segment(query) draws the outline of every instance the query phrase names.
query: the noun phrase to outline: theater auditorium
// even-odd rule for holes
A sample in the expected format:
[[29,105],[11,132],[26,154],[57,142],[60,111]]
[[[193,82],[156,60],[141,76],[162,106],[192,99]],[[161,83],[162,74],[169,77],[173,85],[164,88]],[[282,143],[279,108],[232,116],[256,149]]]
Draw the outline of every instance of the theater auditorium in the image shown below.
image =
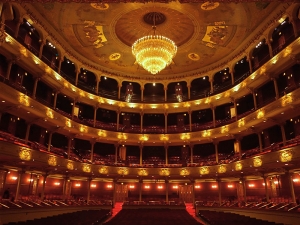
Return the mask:
[[0,225],[48,225],[52,224],[97,225],[101,224],[112,225],[183,225],[299,225],[300,217],[300,2],[295,0],[63,0],[2,0],[0,7]]

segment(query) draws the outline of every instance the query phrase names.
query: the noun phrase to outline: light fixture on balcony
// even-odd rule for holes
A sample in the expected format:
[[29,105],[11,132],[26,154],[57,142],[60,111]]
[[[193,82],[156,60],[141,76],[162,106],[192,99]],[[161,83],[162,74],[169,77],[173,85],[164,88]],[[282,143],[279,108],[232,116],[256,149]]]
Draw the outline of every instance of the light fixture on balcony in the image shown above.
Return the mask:
[[152,27],[153,31],[153,35],[148,35],[136,40],[132,46],[132,53],[136,58],[136,62],[146,70],[152,74],[157,74],[169,65],[170,65],[173,59],[177,52],[177,47],[175,43],[170,39],[161,35],[156,35],[156,21],[158,21],[160,16],[164,16],[163,14],[156,12],[152,12],[147,14],[152,18],[153,22],[153,26]]

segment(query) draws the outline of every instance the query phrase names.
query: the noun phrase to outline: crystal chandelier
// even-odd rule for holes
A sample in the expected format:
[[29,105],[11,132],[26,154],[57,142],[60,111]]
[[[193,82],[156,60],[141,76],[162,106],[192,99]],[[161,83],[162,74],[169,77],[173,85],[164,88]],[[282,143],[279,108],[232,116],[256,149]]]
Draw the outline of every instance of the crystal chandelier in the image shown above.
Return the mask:
[[132,52],[136,59],[137,63],[141,66],[146,70],[152,74],[157,74],[169,65],[171,64],[173,58],[177,52],[177,47],[175,43],[170,39],[161,35],[155,35],[156,28],[155,23],[155,18],[154,21],[153,29],[154,35],[145,36],[135,41],[132,47]]

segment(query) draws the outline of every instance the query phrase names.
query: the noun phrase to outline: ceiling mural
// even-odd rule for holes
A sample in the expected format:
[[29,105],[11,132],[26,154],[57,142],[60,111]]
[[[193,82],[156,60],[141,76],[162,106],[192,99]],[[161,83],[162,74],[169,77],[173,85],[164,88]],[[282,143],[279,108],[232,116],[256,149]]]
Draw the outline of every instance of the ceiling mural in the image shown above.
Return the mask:
[[174,41],[178,47],[178,51],[171,64],[159,74],[168,75],[192,73],[201,70],[210,69],[216,64],[228,57],[242,54],[238,50],[241,45],[246,44],[249,37],[266,17],[282,7],[277,3],[270,3],[258,4],[254,2],[242,4],[226,3],[215,1],[186,4],[174,1],[167,3],[151,3],[145,4],[135,3],[119,4],[106,2],[98,3],[74,3],[64,4],[52,1],[45,3],[26,4],[38,22],[43,20],[52,25],[50,29],[54,29],[58,37],[63,40],[64,46],[68,46],[91,63],[104,70],[122,74],[126,73],[132,76],[138,76],[142,74],[150,75],[135,62],[135,58],[132,54],[131,45],[139,38],[153,33],[151,15],[154,12],[160,15],[156,30],[157,34],[167,37]]

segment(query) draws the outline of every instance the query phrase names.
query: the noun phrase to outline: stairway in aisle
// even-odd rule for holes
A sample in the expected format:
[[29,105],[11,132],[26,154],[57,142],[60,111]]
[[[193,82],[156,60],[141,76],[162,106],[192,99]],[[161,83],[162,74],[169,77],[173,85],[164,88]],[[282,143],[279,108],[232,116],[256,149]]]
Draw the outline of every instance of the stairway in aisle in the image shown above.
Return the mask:
[[105,223],[109,221],[121,211],[122,209],[123,202],[116,202],[114,208],[112,208],[111,212],[111,216],[103,223]]
[[201,222],[201,219],[196,215],[194,205],[191,203],[185,203],[187,212],[201,224],[204,224],[202,220]]

